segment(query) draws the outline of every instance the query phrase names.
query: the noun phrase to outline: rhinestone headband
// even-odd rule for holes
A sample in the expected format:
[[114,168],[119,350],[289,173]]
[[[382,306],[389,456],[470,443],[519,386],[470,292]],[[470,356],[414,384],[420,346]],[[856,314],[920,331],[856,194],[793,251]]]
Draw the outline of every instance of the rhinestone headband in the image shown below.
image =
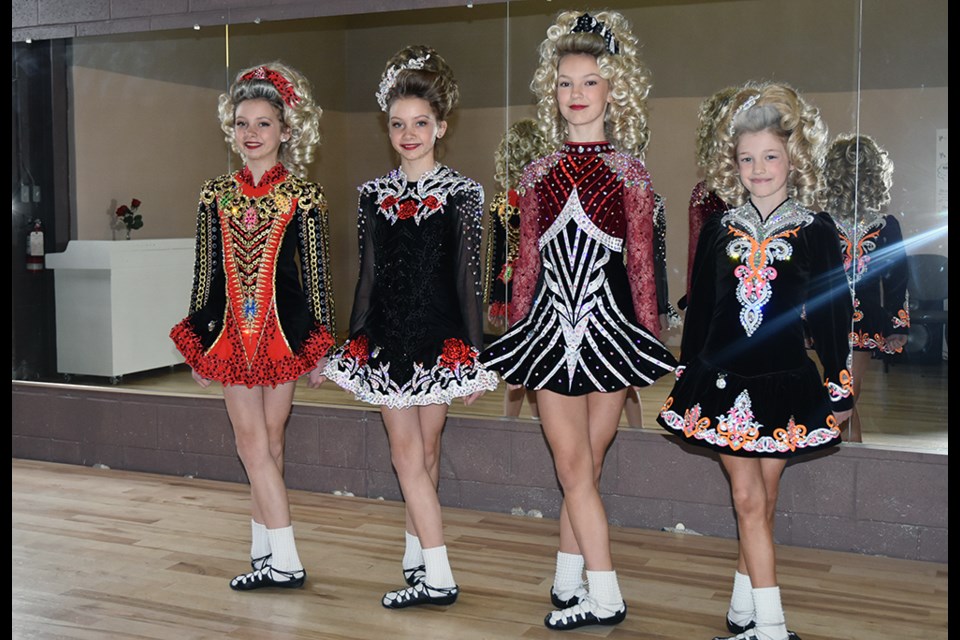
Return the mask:
[[301,98],[296,93],[291,83],[285,76],[278,72],[265,66],[260,66],[243,75],[240,79],[241,81],[260,80],[265,80],[271,83],[281,96],[284,101],[289,107],[293,108],[300,102]]
[[741,113],[749,109],[755,105],[758,99],[759,95],[756,94],[749,97],[743,104],[738,107],[731,117],[728,127],[728,135],[733,136],[735,132],[735,124],[738,117]]
[[379,86],[376,96],[379,106],[384,113],[388,111],[387,97],[389,93],[395,85],[398,75],[402,70],[413,69],[423,69],[426,62],[430,57],[430,53],[425,56],[414,58],[399,65],[391,65],[384,74]]
[[603,23],[588,13],[583,13],[577,20],[570,33],[595,33],[601,36],[605,44],[606,50],[612,54],[619,54],[619,44],[613,35],[612,31]]

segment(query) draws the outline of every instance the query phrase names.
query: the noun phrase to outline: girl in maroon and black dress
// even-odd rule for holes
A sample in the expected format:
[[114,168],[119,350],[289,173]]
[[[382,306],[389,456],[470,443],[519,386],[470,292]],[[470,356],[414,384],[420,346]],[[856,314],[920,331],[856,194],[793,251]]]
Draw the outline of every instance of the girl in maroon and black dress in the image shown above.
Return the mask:
[[284,433],[297,379],[308,373],[310,387],[320,386],[325,357],[334,343],[334,312],[329,272],[327,204],[320,186],[304,179],[319,139],[320,108],[314,103],[308,82],[298,71],[277,62],[241,71],[229,92],[220,96],[219,116],[227,141],[244,160],[243,169],[205,182],[201,190],[197,222],[195,273],[188,316],[173,328],[170,335],[201,387],[220,381],[238,452],[251,486],[252,510],[251,572],[235,577],[229,585],[235,590],[302,586],[306,575],[296,549],[283,473]]
[[646,386],[672,370],[676,360],[660,341],[654,253],[654,194],[646,168],[639,157],[648,137],[646,97],[650,86],[649,73],[638,57],[638,42],[622,14],[610,11],[589,14],[562,11],[540,46],[540,64],[531,86],[539,101],[538,118],[546,140],[556,151],[528,165],[520,181],[520,240],[510,317],[513,326],[483,353],[480,359],[512,385],[536,390],[542,428],[550,447],[563,493],[556,575],[549,595],[555,609],[544,618],[545,627],[561,631],[588,625],[615,625],[625,619],[627,609],[613,565],[606,514],[598,489],[604,456],[615,435],[628,388]]

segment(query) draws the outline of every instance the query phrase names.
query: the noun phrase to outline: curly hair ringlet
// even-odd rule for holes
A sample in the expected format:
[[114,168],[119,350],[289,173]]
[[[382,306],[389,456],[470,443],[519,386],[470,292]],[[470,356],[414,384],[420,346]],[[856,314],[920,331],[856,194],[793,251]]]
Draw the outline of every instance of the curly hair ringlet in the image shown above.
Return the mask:
[[[387,61],[382,76],[382,81],[391,75],[393,81],[391,85],[381,87],[384,93],[382,97],[389,113],[389,108],[396,99],[413,97],[423,99],[429,103],[438,121],[445,121],[459,102],[460,94],[459,85],[450,66],[436,50],[426,45],[411,45],[401,49]],[[419,60],[417,68],[407,68],[407,64],[414,60]]]
[[852,221],[857,214],[870,214],[878,212],[890,202],[894,165],[887,152],[870,135],[847,133],[838,135],[827,148],[824,172],[825,188],[823,194],[823,208],[837,219]]

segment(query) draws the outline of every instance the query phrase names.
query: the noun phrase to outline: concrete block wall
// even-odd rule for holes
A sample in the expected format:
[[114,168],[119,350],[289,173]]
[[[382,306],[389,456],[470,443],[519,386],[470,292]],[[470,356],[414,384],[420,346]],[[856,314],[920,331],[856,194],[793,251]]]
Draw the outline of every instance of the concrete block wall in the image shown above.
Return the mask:
[[[100,463],[112,468],[246,483],[221,397],[175,397],[91,388],[13,381],[12,456],[88,466]],[[947,456],[858,446],[842,446],[789,463],[783,475],[775,536],[780,544],[946,563],[948,559],[948,511]],[[736,524],[727,480],[715,455],[682,442],[670,434],[647,430],[620,430],[608,454],[600,485],[611,524],[657,530],[683,523],[686,528],[705,535],[735,538]],[[515,508],[540,510],[546,518],[558,518],[561,494],[547,445],[537,424],[526,420],[450,417],[444,431],[441,464],[440,499],[444,506],[508,513]],[[401,500],[400,487],[392,468],[386,434],[378,411],[295,404],[287,429],[286,475],[289,488],[320,492],[348,491],[357,496]]]

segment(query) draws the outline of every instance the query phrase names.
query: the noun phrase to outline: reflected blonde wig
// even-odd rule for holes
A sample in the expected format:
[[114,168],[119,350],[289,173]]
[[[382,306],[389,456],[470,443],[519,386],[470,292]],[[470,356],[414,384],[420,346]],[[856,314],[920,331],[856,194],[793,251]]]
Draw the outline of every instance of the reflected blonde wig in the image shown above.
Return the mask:
[[556,100],[558,67],[560,59],[567,54],[587,54],[596,58],[601,76],[609,82],[612,101],[607,107],[604,126],[607,140],[619,151],[643,158],[649,139],[647,96],[652,85],[651,72],[640,59],[638,39],[632,34],[628,21],[619,13],[612,11],[601,11],[591,14],[611,31],[619,46],[619,54],[610,54],[602,37],[596,33],[584,32],[570,33],[583,11],[564,11],[559,14],[554,24],[548,28],[546,37],[539,46],[540,62],[530,86],[538,101],[538,119],[544,139],[550,149],[557,149],[566,141],[567,129]]
[[892,176],[894,167],[886,150],[880,147],[869,135],[841,134],[836,137],[827,150],[824,174],[825,186],[823,197],[823,208],[837,219],[853,220],[856,213],[876,213],[891,201]]
[[509,128],[499,144],[495,152],[495,178],[504,191],[514,188],[526,165],[541,156],[547,153],[542,134],[535,120],[528,118],[516,122]]
[[[225,135],[225,140],[234,152],[243,157],[243,152],[237,144],[234,130],[236,109],[241,102],[253,99],[263,99],[270,103],[277,112],[281,125],[289,134],[289,140],[281,143],[278,158],[293,174],[305,179],[307,172],[307,166],[313,161],[315,152],[320,142],[319,121],[323,111],[314,101],[310,84],[300,72],[278,61],[274,61],[239,71],[229,91],[219,96],[218,110],[221,128]],[[270,79],[257,77],[243,78],[248,74],[262,66],[280,74],[289,82],[299,100],[293,100],[294,106],[287,104],[280,92]]]

